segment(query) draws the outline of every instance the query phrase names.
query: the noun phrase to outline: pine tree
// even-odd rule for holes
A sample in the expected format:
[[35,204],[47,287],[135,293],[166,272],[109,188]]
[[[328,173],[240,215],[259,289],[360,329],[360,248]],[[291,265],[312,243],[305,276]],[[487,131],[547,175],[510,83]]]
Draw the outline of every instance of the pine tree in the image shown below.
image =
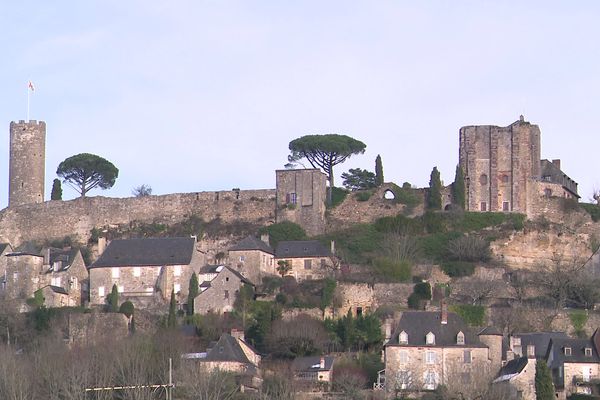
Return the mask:
[[553,400],[555,397],[555,393],[551,375],[549,368],[544,360],[538,360],[536,364],[535,380],[536,400]]
[[383,169],[381,156],[379,154],[376,158],[375,164],[376,184],[377,186],[381,186],[384,182]]
[[432,171],[430,176],[429,189],[429,193],[427,199],[427,208],[433,210],[439,210],[442,208],[441,197],[441,183],[440,174],[436,166]]
[[195,272],[194,272],[191,277],[189,283],[187,310],[188,315],[193,315],[194,313],[194,299],[197,297],[199,289],[199,285],[198,278]]
[[111,292],[108,297],[107,299],[109,312],[118,312],[119,310],[119,293],[116,284],[113,284]]
[[167,325],[167,328],[171,328],[175,327],[177,322],[176,319],[176,312],[177,312],[176,308],[177,306],[176,301],[175,294],[174,290],[172,290],[170,302],[169,307],[169,312],[166,325]]
[[453,203],[463,209],[465,208],[465,187],[464,174],[462,169],[459,164],[456,168],[455,177],[454,181],[452,185]]
[[62,188],[60,179],[55,178],[57,179],[54,179],[51,194],[51,200],[62,200]]

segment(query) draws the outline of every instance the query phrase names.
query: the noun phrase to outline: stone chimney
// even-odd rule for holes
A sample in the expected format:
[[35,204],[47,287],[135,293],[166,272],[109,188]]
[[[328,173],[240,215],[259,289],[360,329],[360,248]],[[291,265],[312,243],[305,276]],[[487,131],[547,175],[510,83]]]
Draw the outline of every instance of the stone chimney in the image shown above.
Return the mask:
[[556,166],[559,169],[561,169],[561,160],[559,159],[553,159],[552,161],[552,165],[553,163],[555,167]]
[[264,233],[262,234],[261,235],[261,241],[262,241],[268,245],[270,244],[269,241],[269,235],[268,233]]
[[386,318],[384,322],[384,343],[387,343],[390,339],[391,341],[392,333],[392,325],[393,319],[389,318]]
[[106,248],[107,243],[106,242],[106,238],[104,237],[99,237],[98,240],[98,256],[102,255],[104,251]]
[[324,356],[321,356],[320,361],[320,366],[319,364],[320,369],[324,369],[325,367],[325,360]]
[[442,299],[441,302],[441,324],[447,324],[448,322],[448,309],[447,304],[445,299]]
[[44,260],[43,261],[44,265],[50,265],[50,248],[46,248],[43,255],[44,256]]
[[232,328],[231,332],[231,336],[237,339],[238,340],[245,341],[244,331],[239,329],[233,328]]
[[330,243],[330,250],[332,255],[335,255],[335,242],[333,239]]

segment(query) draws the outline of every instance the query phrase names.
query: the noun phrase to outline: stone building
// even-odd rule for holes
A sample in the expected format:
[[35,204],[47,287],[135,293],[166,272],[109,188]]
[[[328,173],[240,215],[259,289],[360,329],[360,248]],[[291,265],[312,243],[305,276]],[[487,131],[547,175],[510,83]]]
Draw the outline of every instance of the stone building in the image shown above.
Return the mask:
[[9,185],[9,207],[32,203],[42,203],[44,199],[45,157],[45,146],[46,126],[45,122],[32,120],[26,122],[22,120],[18,122],[11,122],[10,129]]
[[325,217],[327,193],[326,175],[318,169],[300,169],[296,170],[276,170],[276,218],[277,222],[290,221],[301,225],[305,230],[311,236],[323,233],[325,229]]
[[509,399],[536,400],[535,378],[536,365],[537,361],[534,355],[527,356],[521,357],[508,361],[501,369],[498,376],[493,382],[495,386],[501,388],[503,393],[505,393]]
[[26,310],[25,301],[33,297],[36,291],[41,290],[46,294],[44,304],[48,307],[71,306],[79,306],[84,304],[88,297],[88,274],[80,249],[70,248],[63,249],[49,248],[38,250],[32,246],[26,246],[16,251],[6,253],[6,265],[4,271],[4,280],[2,286],[2,290],[7,298],[17,300],[21,305],[21,310]]
[[316,240],[309,240],[305,241],[282,241],[278,242],[275,254],[275,263],[286,261],[291,268],[286,275],[292,276],[298,281],[325,278],[333,269],[332,261],[333,255],[331,250]]
[[232,267],[243,276],[255,284],[261,283],[262,277],[277,274],[276,267],[274,260],[274,251],[268,243],[268,235],[258,239],[253,236],[249,236],[243,239],[230,248],[228,252],[229,256],[229,261]]
[[521,119],[506,127],[486,125],[461,127],[459,135],[459,163],[464,172],[466,191],[466,200],[465,209],[469,211],[491,211],[518,212],[530,215],[534,212],[532,208],[532,196],[539,196],[541,190],[544,195],[543,184],[547,183],[563,187],[568,196],[577,198],[577,184],[560,170],[560,161],[548,166],[549,161],[540,159],[541,148],[539,127]]
[[190,278],[193,272],[198,273],[204,262],[204,257],[196,248],[196,242],[194,238],[143,238],[141,239],[123,239],[111,241],[96,262],[89,267],[90,279],[90,304],[95,305],[105,304],[107,295],[111,292],[113,285],[117,286],[121,299],[127,299],[131,301],[138,307],[150,306],[154,303],[161,304],[169,301],[172,290],[176,293],[177,302],[182,305],[187,302],[187,296]]
[[408,311],[403,313],[390,340],[384,345],[385,369],[380,374],[385,376],[385,385],[382,375],[378,380],[380,389],[383,385],[389,396],[433,390],[443,383],[451,389],[456,385],[460,386],[462,392],[479,385],[487,385],[491,376],[497,372],[495,364],[501,359],[501,350],[502,336],[492,330],[485,330],[476,335],[465,322],[456,314],[447,312],[444,305],[441,312]]
[[219,266],[206,266],[202,267],[198,276],[199,286],[199,294],[194,300],[194,313],[201,314],[205,314],[209,312],[221,313],[232,312],[236,296],[243,284],[252,284],[246,278],[232,268],[221,265]]
[[332,356],[308,356],[304,357],[298,357],[294,359],[291,365],[291,369],[295,380],[299,382],[303,385],[308,385],[321,383],[329,385],[333,382],[333,371],[335,362],[335,358]]

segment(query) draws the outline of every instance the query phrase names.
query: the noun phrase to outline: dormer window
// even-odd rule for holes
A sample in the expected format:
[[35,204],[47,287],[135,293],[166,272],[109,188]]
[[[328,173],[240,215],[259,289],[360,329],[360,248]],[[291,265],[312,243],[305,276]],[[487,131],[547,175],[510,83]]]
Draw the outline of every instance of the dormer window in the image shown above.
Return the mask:
[[435,335],[431,332],[429,332],[426,336],[426,344],[429,345],[435,345]]
[[408,334],[404,331],[402,331],[399,336],[399,343],[402,344],[408,344]]
[[570,347],[564,347],[564,355],[567,356],[571,356],[572,352]]
[[585,350],[585,356],[587,357],[591,357],[592,355],[592,348],[590,348],[586,347]]
[[457,345],[464,345],[465,343],[465,336],[463,332],[461,331],[459,331],[457,335],[456,340]]

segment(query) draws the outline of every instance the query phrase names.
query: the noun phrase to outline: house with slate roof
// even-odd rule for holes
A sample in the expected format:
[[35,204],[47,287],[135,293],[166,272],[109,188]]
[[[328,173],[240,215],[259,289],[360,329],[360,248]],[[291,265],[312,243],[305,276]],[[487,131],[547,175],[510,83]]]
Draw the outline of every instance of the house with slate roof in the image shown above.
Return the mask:
[[198,273],[204,262],[204,257],[196,248],[196,242],[194,238],[139,238],[135,239],[121,239],[111,241],[105,250],[96,261],[89,267],[90,279],[90,304],[100,305],[105,303],[107,295],[111,292],[113,285],[117,286],[122,300],[126,299],[131,301],[137,306],[148,306],[156,302],[160,304],[167,302],[170,298],[172,290],[176,293],[176,299],[180,305],[186,304],[190,277],[193,272]]
[[199,293],[194,300],[194,313],[201,314],[205,314],[209,312],[221,313],[233,311],[233,307],[236,296],[243,284],[248,284],[253,285],[250,281],[232,268],[223,265],[215,266],[209,265],[202,267],[198,276],[199,286]]
[[249,236],[243,239],[230,248],[228,252],[229,256],[229,260],[232,267],[243,276],[256,284],[262,282],[262,277],[276,275],[277,273],[274,258],[275,252],[269,244],[268,235],[264,235],[259,239],[253,236]]
[[44,303],[47,307],[78,306],[87,301],[88,285],[88,273],[80,250],[75,248],[47,248],[41,249],[28,244],[15,251],[6,252],[4,274],[1,289],[9,299],[14,299],[21,303],[21,310],[26,310],[25,301],[33,297],[36,291],[42,290],[44,294]]
[[385,389],[388,395],[395,395],[434,390],[441,384],[448,386],[459,385],[463,392],[471,386],[487,383],[500,367],[502,341],[502,337],[497,331],[490,329],[476,333],[456,314],[448,312],[444,303],[440,312],[411,311],[403,312],[390,339],[384,346],[385,370],[381,371],[375,388]]
[[333,265],[332,259],[333,253],[331,249],[316,240],[308,240],[304,241],[282,241],[278,242],[275,253],[275,264],[281,261],[287,261],[291,268],[287,275],[293,276],[298,281],[325,278],[332,269]]
[[509,361],[503,366],[499,372],[498,377],[492,382],[495,386],[501,388],[508,398],[512,399],[529,400],[536,400],[535,377],[536,365],[537,361],[534,355],[529,355],[516,358]]
[[294,359],[291,365],[291,369],[294,375],[294,379],[303,383],[313,384],[318,383],[323,383],[329,385],[332,383],[333,374],[333,370],[335,359],[333,356],[309,356],[307,357],[298,357]]
[[596,345],[598,341],[598,331],[597,329],[591,339],[553,338],[550,342],[547,353],[547,364],[552,373],[556,394],[556,398],[563,400],[573,393],[587,394],[592,394],[593,390],[600,382],[600,359]]

